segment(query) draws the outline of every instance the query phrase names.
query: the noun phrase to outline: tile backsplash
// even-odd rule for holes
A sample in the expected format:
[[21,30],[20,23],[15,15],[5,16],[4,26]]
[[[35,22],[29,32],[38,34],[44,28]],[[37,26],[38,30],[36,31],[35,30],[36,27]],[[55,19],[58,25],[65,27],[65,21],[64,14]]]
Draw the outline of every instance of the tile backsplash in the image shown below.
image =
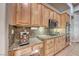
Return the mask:
[[[40,35],[44,35],[48,34],[48,29],[44,27],[31,27],[31,33],[32,37],[34,37]],[[33,28],[33,29],[32,30],[32,28]]]
[[[26,30],[30,32],[30,31],[30,27],[21,27],[23,26],[19,27],[10,25],[9,28],[9,47],[14,43],[15,43],[20,40],[19,35],[20,37],[20,32],[22,32]],[[29,37],[30,35],[30,34],[29,32]]]
[[35,37],[39,35],[50,35],[48,34],[52,35],[50,34],[54,35],[52,34],[57,34],[57,35],[61,33],[65,33],[65,29],[61,28],[49,29],[50,28],[40,27],[19,27],[13,26],[9,26],[9,46],[10,46],[14,43],[18,41],[19,40],[18,36],[19,38],[18,34],[19,36],[19,32],[26,30],[24,29],[30,30],[30,37]]

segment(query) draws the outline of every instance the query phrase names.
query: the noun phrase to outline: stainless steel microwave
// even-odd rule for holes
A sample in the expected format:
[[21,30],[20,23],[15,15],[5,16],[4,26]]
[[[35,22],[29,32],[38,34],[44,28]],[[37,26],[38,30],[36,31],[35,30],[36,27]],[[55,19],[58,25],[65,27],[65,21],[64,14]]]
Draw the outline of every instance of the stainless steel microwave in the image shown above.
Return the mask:
[[48,24],[49,28],[54,28],[58,27],[58,21],[51,19],[49,19],[49,23]]

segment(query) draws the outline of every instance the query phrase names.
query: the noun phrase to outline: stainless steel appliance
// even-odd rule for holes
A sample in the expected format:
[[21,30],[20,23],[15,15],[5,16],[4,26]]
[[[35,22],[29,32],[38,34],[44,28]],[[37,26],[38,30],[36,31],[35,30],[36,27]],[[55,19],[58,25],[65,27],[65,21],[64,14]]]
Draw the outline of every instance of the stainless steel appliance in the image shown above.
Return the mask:
[[51,19],[49,19],[49,23],[48,24],[49,28],[54,28],[58,27],[58,21]]
[[27,31],[23,31],[25,32],[20,32],[20,37],[19,44],[20,46],[24,45],[29,44],[29,32]]

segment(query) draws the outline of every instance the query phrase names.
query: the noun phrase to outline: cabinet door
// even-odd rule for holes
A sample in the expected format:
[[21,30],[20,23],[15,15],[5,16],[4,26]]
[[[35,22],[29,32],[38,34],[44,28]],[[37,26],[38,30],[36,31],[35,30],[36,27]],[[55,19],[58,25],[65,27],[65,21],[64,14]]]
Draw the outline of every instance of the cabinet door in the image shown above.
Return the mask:
[[45,53],[43,54],[48,55],[54,55],[54,47],[55,49],[54,43],[54,39],[48,39],[50,40],[46,40],[44,48]]
[[65,36],[62,36],[62,42],[63,40],[62,45],[64,49],[65,45],[66,41],[65,42],[66,38]]
[[65,12],[66,22],[70,22],[70,16],[66,13]]
[[61,27],[64,28],[65,28],[66,24],[66,21],[65,14],[62,14],[61,17]]
[[54,20],[57,20],[57,14],[54,10]]
[[54,18],[54,13],[51,9],[50,11],[50,19],[53,20]]
[[60,19],[60,14],[57,14],[57,16],[58,26],[59,28],[61,24]]
[[41,26],[41,4],[39,4],[33,3],[31,6],[31,15],[32,13],[31,18],[31,25],[34,26]]
[[43,17],[42,21],[42,25],[46,27],[48,27],[48,24],[49,16],[50,12],[49,14],[49,9],[47,7],[43,6],[42,7],[42,19]]
[[60,51],[60,46],[61,48],[60,43],[60,39],[59,38],[55,38],[55,54]]
[[16,19],[16,24],[25,25],[30,25],[30,4],[24,3],[26,4],[22,3],[18,3],[20,4],[17,4],[17,8]]
[[11,3],[13,4],[7,4],[7,11],[9,18],[9,24],[11,25],[15,25],[16,21],[16,8],[17,4],[15,3]]
[[18,5],[17,3],[16,14],[16,24],[21,24],[22,22],[22,13],[21,15],[22,11],[21,8],[22,10],[22,6],[20,2]]

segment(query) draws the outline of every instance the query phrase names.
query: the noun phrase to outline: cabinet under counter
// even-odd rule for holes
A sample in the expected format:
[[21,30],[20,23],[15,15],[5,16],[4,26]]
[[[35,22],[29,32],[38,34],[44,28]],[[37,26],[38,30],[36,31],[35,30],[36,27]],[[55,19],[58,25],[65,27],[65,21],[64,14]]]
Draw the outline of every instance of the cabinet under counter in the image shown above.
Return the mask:
[[30,40],[28,41],[30,41],[28,45],[20,46],[15,44],[13,45],[17,45],[12,47],[11,47],[8,53],[9,53],[10,56],[29,56],[36,53],[39,53],[39,55],[42,55],[42,51],[41,53],[43,46],[43,42],[40,40],[36,38],[30,38]]

